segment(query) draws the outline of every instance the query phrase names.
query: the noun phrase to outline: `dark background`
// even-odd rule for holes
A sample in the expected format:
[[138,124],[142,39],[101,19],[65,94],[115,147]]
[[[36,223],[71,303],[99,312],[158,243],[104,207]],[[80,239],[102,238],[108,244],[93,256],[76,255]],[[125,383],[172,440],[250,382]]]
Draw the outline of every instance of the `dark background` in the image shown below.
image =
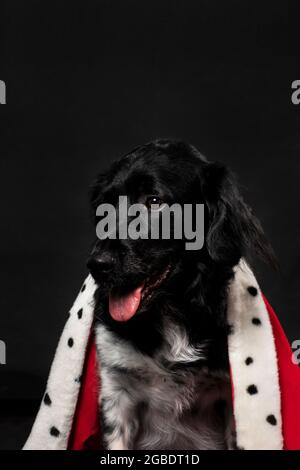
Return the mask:
[[258,277],[265,293],[275,308],[291,341],[300,338],[300,318],[298,313],[300,268],[299,180],[300,158],[300,107],[291,103],[291,83],[299,78],[299,16],[292,2],[223,0],[155,1],[112,0],[58,1],[8,0],[1,3],[0,78],[7,84],[7,105],[0,107],[0,173],[1,234],[0,255],[0,338],[7,344],[7,365],[0,365],[0,449],[20,448],[25,440],[42,394],[52,357],[68,311],[86,274],[85,261],[94,232],[89,220],[87,190],[96,173],[132,147],[157,137],[182,138],[194,144],[210,159],[225,162],[238,174],[246,198],[260,218],[279,258],[281,272],[277,274],[268,269],[261,270]]

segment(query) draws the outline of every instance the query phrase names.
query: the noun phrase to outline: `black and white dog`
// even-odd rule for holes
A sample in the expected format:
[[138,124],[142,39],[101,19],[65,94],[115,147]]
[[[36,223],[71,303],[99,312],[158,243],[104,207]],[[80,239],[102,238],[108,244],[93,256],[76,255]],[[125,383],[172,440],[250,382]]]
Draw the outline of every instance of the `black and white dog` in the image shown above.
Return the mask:
[[184,246],[185,240],[122,239],[97,241],[88,261],[89,270],[99,286],[96,295],[96,342],[101,365],[101,413],[105,447],[109,449],[234,449],[234,428],[232,416],[231,393],[227,347],[226,301],[228,284],[233,276],[233,268],[243,256],[247,259],[251,251],[272,259],[272,251],[265,238],[259,223],[241,197],[233,177],[223,165],[209,162],[191,145],[168,140],[158,140],[137,148],[114,164],[106,174],[100,175],[92,190],[91,200],[94,212],[101,202],[116,204],[119,195],[126,195],[131,204],[139,202],[151,209],[151,205],[196,203],[205,204],[205,245],[200,251],[187,251]]

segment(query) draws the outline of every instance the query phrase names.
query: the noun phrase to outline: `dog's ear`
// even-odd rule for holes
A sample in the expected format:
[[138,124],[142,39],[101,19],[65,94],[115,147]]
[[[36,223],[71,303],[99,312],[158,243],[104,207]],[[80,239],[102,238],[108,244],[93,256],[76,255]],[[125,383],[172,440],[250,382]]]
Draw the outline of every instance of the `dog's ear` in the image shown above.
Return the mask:
[[253,215],[252,211],[244,201],[240,193],[234,176],[223,164],[206,162],[201,164],[200,175],[202,194],[204,198],[207,213],[206,224],[206,247],[209,254],[213,260],[221,262],[237,263],[241,257],[249,258],[253,255],[257,255],[275,266],[277,264],[275,256],[271,247],[265,236],[262,228],[257,218]]

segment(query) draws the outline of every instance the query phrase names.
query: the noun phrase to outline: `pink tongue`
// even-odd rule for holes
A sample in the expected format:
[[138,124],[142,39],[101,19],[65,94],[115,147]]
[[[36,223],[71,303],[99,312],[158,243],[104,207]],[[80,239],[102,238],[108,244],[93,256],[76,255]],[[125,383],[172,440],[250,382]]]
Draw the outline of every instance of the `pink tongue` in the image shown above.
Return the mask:
[[141,298],[141,293],[143,286],[140,286],[133,291],[126,295],[117,297],[112,294],[109,295],[109,311],[112,318],[117,321],[126,321],[134,316],[139,306]]

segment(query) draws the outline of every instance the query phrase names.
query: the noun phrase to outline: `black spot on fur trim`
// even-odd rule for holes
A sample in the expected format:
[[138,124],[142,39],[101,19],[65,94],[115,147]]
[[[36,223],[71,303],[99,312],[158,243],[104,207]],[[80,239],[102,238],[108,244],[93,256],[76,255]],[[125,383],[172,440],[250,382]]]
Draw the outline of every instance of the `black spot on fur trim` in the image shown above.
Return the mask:
[[52,402],[48,393],[45,393],[44,397],[44,401],[43,399],[45,405],[49,406],[53,403]]
[[81,292],[84,292],[86,288],[86,284],[83,284],[82,289],[81,287]]
[[247,357],[245,361],[245,363],[247,366],[253,363],[254,362],[252,357]]
[[250,295],[255,296],[256,296],[258,292],[256,287],[252,286],[249,286],[247,289],[250,294]]
[[81,319],[82,317],[83,311],[82,307],[77,313],[78,319]]
[[277,423],[276,417],[272,414],[270,416],[269,414],[266,418],[267,422],[272,425],[275,426]]
[[232,335],[234,332],[234,326],[231,324],[227,324],[226,326],[227,330],[227,334],[230,335]]
[[53,437],[58,437],[60,435],[60,431],[54,426],[52,426],[50,430],[50,435],[55,436]]
[[257,389],[256,385],[252,384],[247,387],[247,392],[251,395],[257,394],[258,393],[258,389]]
[[68,345],[70,348],[73,347],[74,342],[73,338],[70,337],[68,340]]
[[75,380],[76,383],[81,383],[82,379],[82,376],[78,376],[80,377],[76,377]]
[[261,320],[259,318],[255,317],[252,318],[252,323],[257,326],[261,325]]

